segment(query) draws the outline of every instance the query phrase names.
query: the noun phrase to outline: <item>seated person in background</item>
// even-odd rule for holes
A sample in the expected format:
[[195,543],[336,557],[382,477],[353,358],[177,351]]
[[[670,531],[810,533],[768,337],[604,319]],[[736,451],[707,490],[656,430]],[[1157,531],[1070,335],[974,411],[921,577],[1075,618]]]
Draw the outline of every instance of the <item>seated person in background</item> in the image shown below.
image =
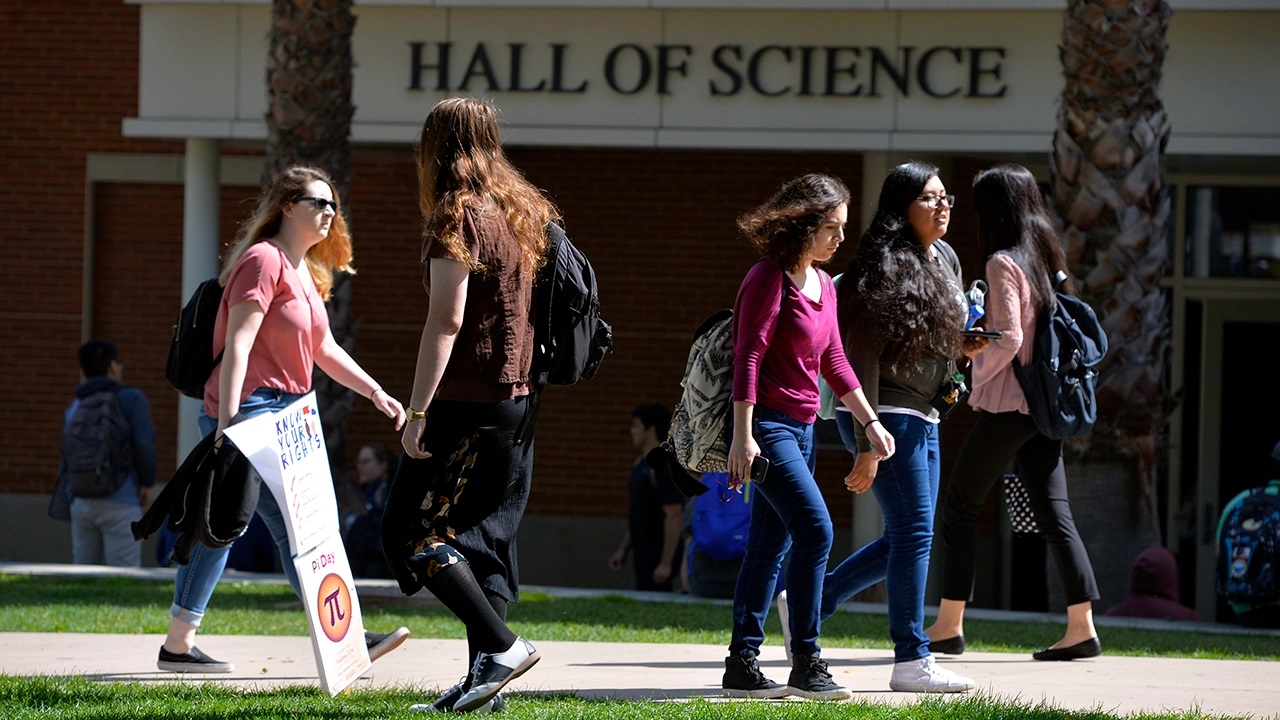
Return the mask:
[[1130,586],[1126,598],[1106,611],[1103,615],[1174,620],[1200,621],[1200,615],[1180,602],[1178,565],[1174,554],[1163,546],[1147,548],[1135,558],[1131,570]]
[[354,513],[350,520],[343,525],[347,528],[344,540],[353,575],[359,577],[392,578],[393,574],[385,559],[381,544],[381,525],[386,503],[390,479],[393,474],[392,459],[386,446],[380,443],[368,443],[359,448],[356,477],[363,512]]

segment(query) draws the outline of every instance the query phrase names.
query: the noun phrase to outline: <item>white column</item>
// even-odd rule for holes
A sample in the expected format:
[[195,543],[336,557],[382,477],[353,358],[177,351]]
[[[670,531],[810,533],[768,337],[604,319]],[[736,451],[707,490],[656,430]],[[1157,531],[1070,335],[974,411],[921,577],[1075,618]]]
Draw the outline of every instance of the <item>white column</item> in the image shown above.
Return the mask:
[[[217,139],[194,138],[186,140],[184,163],[184,205],[183,228],[182,295],[181,302],[185,303],[201,282],[217,274],[218,268],[220,198],[220,143]],[[201,406],[200,401],[180,395],[177,420],[178,434],[178,458],[180,463],[201,438],[196,418]]]
[[[868,152],[863,153],[861,197],[851,198],[861,204],[860,228],[846,228],[846,237],[850,239],[859,238],[870,222],[876,211],[883,182],[891,167],[888,152]],[[883,518],[878,503],[873,494],[869,492],[853,496],[853,513],[852,524],[853,550],[858,549],[883,535]]]

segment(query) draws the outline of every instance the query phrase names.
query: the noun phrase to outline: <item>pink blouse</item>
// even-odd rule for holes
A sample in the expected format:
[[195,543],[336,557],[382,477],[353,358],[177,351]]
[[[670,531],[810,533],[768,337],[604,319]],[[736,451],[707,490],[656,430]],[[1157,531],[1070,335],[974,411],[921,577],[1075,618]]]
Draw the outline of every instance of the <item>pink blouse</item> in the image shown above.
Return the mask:
[[1034,337],[1037,319],[1030,286],[1025,275],[1015,261],[1005,253],[997,252],[987,260],[986,277],[989,289],[986,299],[986,315],[977,323],[984,329],[1003,332],[1002,337],[991,341],[973,360],[972,382],[973,386],[968,402],[973,408],[994,413],[1015,411],[1030,414],[1026,399],[1011,364],[1015,356],[1023,364],[1031,363],[1032,343],[1024,341]]

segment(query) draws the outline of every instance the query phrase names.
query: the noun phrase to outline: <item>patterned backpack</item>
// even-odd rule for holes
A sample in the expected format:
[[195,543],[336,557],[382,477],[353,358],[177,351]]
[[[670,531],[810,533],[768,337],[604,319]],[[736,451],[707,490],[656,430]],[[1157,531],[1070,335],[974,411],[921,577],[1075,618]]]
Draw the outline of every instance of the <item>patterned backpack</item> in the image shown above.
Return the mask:
[[732,330],[733,310],[725,308],[711,315],[698,327],[689,353],[682,385],[682,394],[674,409],[668,436],[663,445],[676,457],[679,464],[695,476],[705,472],[727,472],[727,459],[729,448],[729,425],[732,409],[732,373],[733,355]]

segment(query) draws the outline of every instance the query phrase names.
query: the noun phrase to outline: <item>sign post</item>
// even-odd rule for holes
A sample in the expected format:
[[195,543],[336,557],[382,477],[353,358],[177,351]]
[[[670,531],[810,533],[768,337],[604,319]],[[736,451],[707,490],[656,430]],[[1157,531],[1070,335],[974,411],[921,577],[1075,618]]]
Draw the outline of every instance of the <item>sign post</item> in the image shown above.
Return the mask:
[[292,559],[299,579],[322,688],[332,696],[347,687],[371,667],[355,585],[343,544],[328,458],[314,391],[277,413],[266,413],[233,425],[224,431],[262,477],[265,491],[269,492],[279,505],[288,530]]

